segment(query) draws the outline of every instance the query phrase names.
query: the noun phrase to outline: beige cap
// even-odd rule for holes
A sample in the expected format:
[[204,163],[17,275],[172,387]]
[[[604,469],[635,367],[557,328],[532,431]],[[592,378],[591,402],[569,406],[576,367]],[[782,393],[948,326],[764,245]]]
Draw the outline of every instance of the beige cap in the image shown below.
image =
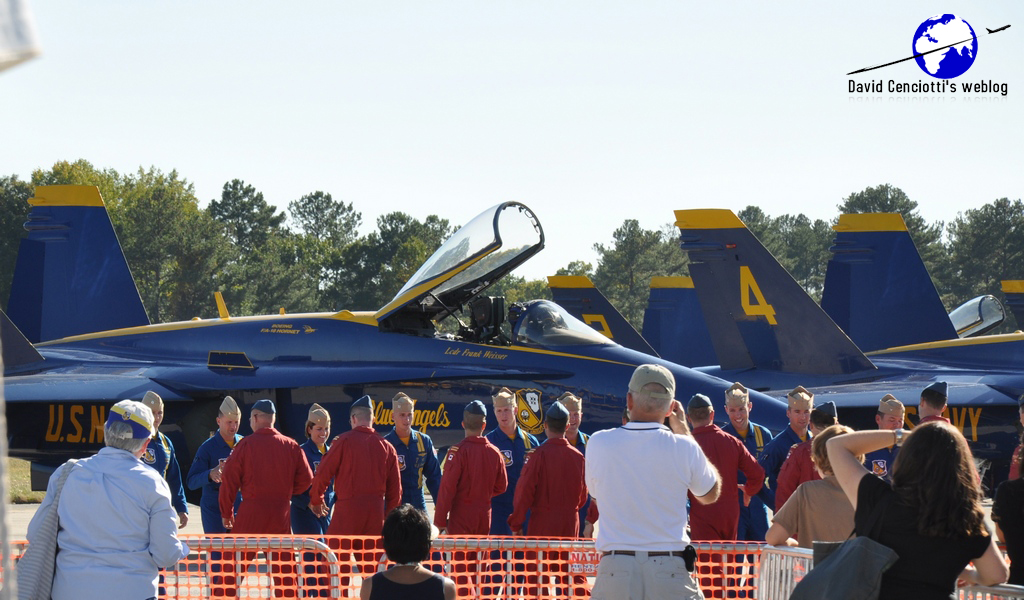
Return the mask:
[[415,401],[406,394],[402,392],[398,392],[392,399],[392,411],[410,411],[414,410]]
[[883,414],[898,415],[902,417],[905,413],[905,408],[902,402],[891,394],[886,394],[880,401],[878,412]]
[[508,387],[502,387],[496,394],[492,396],[492,401],[494,408],[515,407],[516,404],[515,399],[515,395]]
[[233,417],[240,418],[241,416],[241,411],[235,400],[230,396],[226,396],[219,407],[220,414]]
[[809,410],[813,408],[813,401],[814,395],[802,386],[798,386],[787,394],[789,409],[804,409]]
[[570,392],[565,392],[557,399],[570,413],[575,412],[580,412],[582,409],[582,399]]
[[746,405],[749,401],[749,392],[741,383],[735,382],[725,391],[725,401],[727,406],[741,406]]
[[311,407],[308,413],[307,421],[323,427],[329,427],[330,423],[330,416],[326,409],[324,409],[321,405],[314,403]]
[[666,368],[660,365],[650,364],[645,364],[637,367],[632,376],[629,383],[629,390],[635,393],[640,392],[644,386],[650,383],[658,383],[667,389],[667,393],[655,392],[650,392],[650,397],[657,399],[673,399],[675,396],[675,382],[673,374]]
[[152,391],[147,391],[142,399],[142,403],[151,409],[151,411],[163,411],[163,402],[161,396]]

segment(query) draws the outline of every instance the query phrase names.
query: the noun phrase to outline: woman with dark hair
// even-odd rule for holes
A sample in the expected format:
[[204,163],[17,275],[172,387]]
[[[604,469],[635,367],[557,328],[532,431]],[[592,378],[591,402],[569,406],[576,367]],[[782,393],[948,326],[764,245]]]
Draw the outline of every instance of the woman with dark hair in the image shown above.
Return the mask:
[[[1010,575],[1008,583],[1016,585],[1024,585],[1024,480],[1020,476],[1021,455],[1024,450],[1024,443],[1015,449],[1012,464],[1017,466],[1016,472],[1011,468],[1010,478],[999,485],[996,491],[992,512],[992,518],[996,525],[997,536],[1001,542],[1005,544],[1010,560]],[[1024,396],[1020,408],[1020,422],[1024,425]]]
[[454,582],[421,566],[420,562],[429,558],[433,528],[427,515],[409,504],[404,504],[388,513],[382,528],[383,546],[388,558],[396,564],[386,571],[377,573],[363,581],[360,593],[361,600],[403,600],[455,600],[456,590]]
[[[978,480],[971,453],[961,433],[944,422],[931,422],[919,426],[910,432],[899,430],[862,431],[834,437],[827,441],[828,457],[841,487],[855,509],[855,524],[858,535],[865,535],[895,551],[899,558],[882,576],[880,599],[912,598],[925,600],[954,598],[957,579],[986,586],[1006,582],[1008,570],[994,539],[985,528]],[[902,446],[893,468],[891,485],[866,470],[854,457],[895,443]],[[973,561],[974,568],[966,566]]]

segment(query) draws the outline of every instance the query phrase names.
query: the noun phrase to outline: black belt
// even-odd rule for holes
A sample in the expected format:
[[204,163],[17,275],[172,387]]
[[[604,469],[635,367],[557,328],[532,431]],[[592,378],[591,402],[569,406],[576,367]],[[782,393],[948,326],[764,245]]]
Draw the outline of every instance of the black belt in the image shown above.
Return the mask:
[[[651,552],[646,552],[647,556],[651,557],[666,556],[670,556],[682,558],[685,558],[685,551],[653,551]],[[602,556],[617,555],[636,556],[637,552],[633,551],[613,550],[613,551],[602,552]]]
[[[697,554],[695,549],[692,545],[688,545],[683,551],[650,551],[645,553],[649,557],[659,557],[668,556],[681,558],[685,561],[686,570],[691,573],[694,571]],[[644,552],[622,550],[603,551],[602,556],[618,555],[631,556],[635,557],[639,553]]]

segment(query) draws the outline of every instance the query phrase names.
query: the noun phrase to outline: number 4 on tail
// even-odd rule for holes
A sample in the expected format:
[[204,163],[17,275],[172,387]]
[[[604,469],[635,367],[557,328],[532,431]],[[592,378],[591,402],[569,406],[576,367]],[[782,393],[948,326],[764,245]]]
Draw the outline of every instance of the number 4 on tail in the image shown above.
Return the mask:
[[[765,317],[770,325],[778,325],[775,316],[775,311],[772,305],[767,302],[748,266],[740,266],[740,283],[741,303],[744,313],[749,316],[761,316]],[[751,295],[756,302],[751,303]]]

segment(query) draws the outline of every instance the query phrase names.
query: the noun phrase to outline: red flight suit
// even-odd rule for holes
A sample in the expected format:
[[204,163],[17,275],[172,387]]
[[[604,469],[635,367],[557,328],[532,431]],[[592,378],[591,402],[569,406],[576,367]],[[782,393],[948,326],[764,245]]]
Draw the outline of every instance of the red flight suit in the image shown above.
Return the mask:
[[323,493],[333,478],[336,497],[334,512],[327,533],[331,535],[380,535],[383,523],[387,514],[400,504],[402,493],[397,453],[394,447],[370,427],[359,426],[336,437],[317,470],[310,493],[311,502],[317,507],[324,504]]
[[779,510],[800,484],[809,481],[820,480],[821,478],[818,474],[811,458],[811,446],[812,440],[807,440],[792,447],[780,470],[777,480],[776,502],[775,507]]
[[924,417],[920,419],[919,424],[923,424],[928,422],[937,421],[941,421],[949,424],[951,423],[949,419],[945,417],[938,415],[934,415],[932,416]]
[[738,471],[742,471],[747,478],[743,488],[749,496],[755,495],[763,486],[765,478],[764,470],[739,439],[727,433],[712,423],[693,430],[693,436],[710,462],[718,469],[721,479],[721,494],[717,502],[709,505],[702,504],[691,497],[690,523],[691,539],[703,541],[710,540],[735,540],[737,536],[739,513],[739,502]]
[[513,532],[521,530],[528,511],[531,513],[526,535],[537,536],[578,537],[578,511],[586,503],[588,494],[584,479],[585,457],[564,438],[550,438],[527,456],[526,462],[515,490],[512,513],[508,518],[508,523]]
[[[292,438],[283,435],[272,427],[265,427],[239,441],[224,464],[218,500],[222,517],[229,518],[234,517],[233,533],[291,534],[290,507],[291,497],[306,490],[313,478],[312,473],[304,452]],[[237,515],[233,515],[233,506],[239,489],[243,497]]]
[[469,436],[449,449],[444,468],[438,498],[435,504],[434,524],[440,529],[447,529],[447,533],[455,535],[487,535],[490,529],[491,498],[504,492],[507,487],[507,479],[504,459],[500,451],[484,437],[478,436]]

